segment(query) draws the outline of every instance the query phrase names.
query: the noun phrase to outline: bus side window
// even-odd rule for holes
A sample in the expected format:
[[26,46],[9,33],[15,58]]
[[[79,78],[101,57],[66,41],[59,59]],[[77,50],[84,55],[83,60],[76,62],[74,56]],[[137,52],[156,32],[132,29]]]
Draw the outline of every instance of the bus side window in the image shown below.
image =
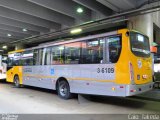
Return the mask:
[[24,51],[22,54],[21,59],[21,63],[19,64],[26,66],[33,65],[33,51],[31,50],[29,51]]
[[35,49],[33,55],[33,65],[40,65],[39,60],[39,50]]
[[53,46],[51,52],[52,59],[51,57],[52,63],[51,62],[52,65],[57,64],[64,64],[64,46]]
[[8,57],[8,66],[13,66],[13,57]]
[[103,63],[104,57],[103,59],[104,49],[103,51],[105,44],[105,42],[103,38],[95,38],[97,39],[93,39],[83,42],[82,43],[82,63],[85,64],[94,64]]
[[113,37],[108,38],[109,48],[109,62],[114,63],[116,63],[118,60],[120,55],[121,49],[122,44],[121,46],[121,40],[120,36],[115,36]]
[[44,48],[40,48],[42,49],[36,49],[34,50],[33,59],[33,64],[36,65],[42,65],[44,61],[43,57],[44,59],[43,50],[44,52]]
[[79,64],[80,58],[80,54],[81,42],[76,42],[74,43],[70,43],[65,45],[65,64]]
[[15,53],[13,59],[13,66],[20,66],[21,64],[21,57],[22,53]]
[[50,58],[51,60],[51,48],[49,47],[50,48],[46,48],[45,54],[44,65],[50,65],[51,63]]

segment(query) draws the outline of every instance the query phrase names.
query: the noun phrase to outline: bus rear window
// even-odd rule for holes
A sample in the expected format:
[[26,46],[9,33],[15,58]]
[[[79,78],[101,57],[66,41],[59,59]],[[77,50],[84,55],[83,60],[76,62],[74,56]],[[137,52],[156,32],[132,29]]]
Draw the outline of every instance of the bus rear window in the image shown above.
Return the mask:
[[114,36],[109,38],[108,37],[109,47],[109,61],[112,63],[116,63],[118,60],[121,52],[122,44],[121,37],[119,36]]
[[148,37],[145,36],[139,33],[134,32],[130,32],[130,38],[131,50],[134,55],[141,57],[149,57],[150,55],[150,48],[149,41]]

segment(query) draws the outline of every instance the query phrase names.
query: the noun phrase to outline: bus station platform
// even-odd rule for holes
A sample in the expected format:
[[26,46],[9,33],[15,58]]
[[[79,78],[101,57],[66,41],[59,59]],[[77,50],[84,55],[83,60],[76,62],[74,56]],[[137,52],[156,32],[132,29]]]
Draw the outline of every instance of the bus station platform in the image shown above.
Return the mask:
[[147,100],[156,101],[160,102],[160,89],[153,89],[152,91],[148,91],[148,92],[137,95],[134,97],[137,98]]

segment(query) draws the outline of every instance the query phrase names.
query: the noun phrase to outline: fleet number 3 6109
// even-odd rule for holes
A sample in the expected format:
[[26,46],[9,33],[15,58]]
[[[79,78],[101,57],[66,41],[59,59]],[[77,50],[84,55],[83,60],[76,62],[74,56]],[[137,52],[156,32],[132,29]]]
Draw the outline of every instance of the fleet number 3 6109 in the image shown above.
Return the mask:
[[114,73],[114,68],[97,68],[97,73]]

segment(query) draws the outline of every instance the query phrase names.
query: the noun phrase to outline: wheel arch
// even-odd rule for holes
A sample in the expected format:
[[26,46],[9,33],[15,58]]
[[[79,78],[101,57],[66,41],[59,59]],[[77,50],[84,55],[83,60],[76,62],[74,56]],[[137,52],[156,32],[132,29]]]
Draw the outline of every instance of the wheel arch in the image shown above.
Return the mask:
[[67,82],[69,85],[70,86],[69,82],[66,77],[59,77],[56,81],[55,88],[57,91],[58,83],[59,81],[63,81],[63,80]]
[[14,79],[16,75],[17,76],[19,77],[18,73],[17,75],[16,73],[14,76]]
[[18,74],[14,74],[13,81],[14,83],[15,80],[16,75],[19,79],[19,75]]
[[16,76],[17,76],[19,80],[19,83],[22,84],[22,80],[21,75],[20,75],[16,73],[15,75],[14,73],[13,81],[13,83]]

